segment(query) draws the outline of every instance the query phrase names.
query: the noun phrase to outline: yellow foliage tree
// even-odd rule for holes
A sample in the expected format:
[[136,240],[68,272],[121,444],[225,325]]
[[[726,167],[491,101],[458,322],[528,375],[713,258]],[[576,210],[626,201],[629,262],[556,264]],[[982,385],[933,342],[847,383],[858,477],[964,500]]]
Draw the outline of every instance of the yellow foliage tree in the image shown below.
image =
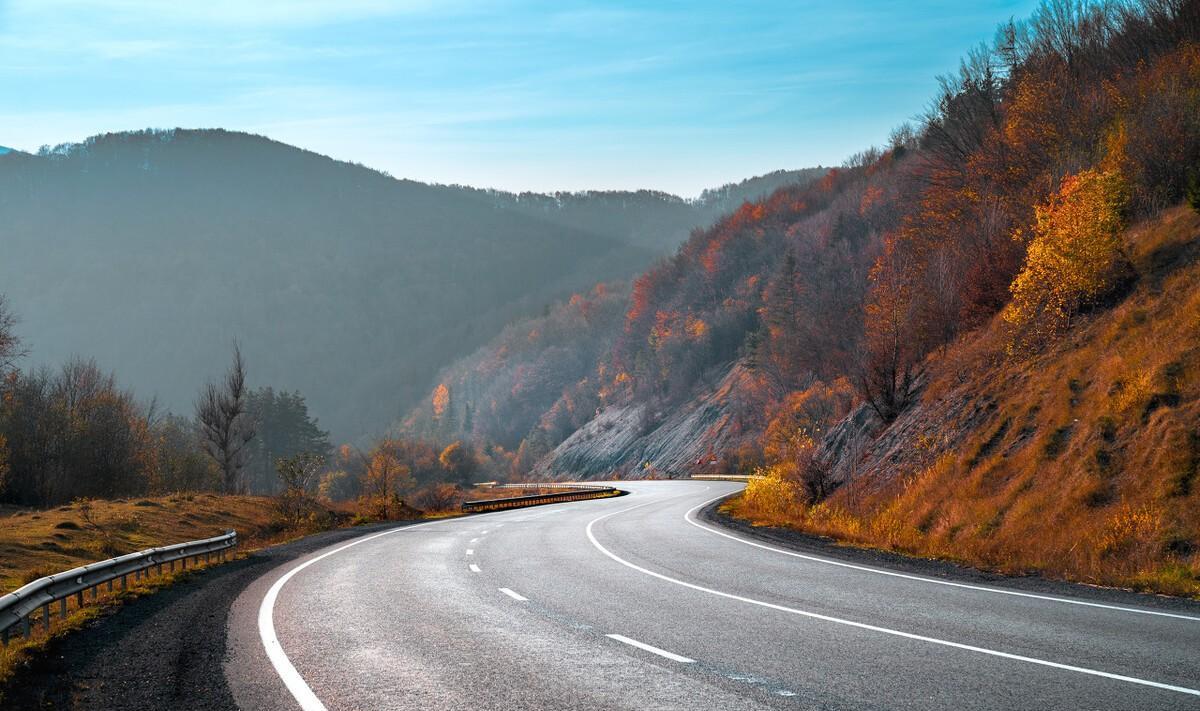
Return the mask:
[[[1004,320],[1016,327],[1019,339],[1027,342],[1039,342],[1069,327],[1071,319],[1081,306],[1093,301],[1111,289],[1117,279],[1132,266],[1123,249],[1122,235],[1125,225],[1123,216],[1128,200],[1127,185],[1116,170],[1086,170],[1064,180],[1060,189],[1045,205],[1037,206],[1034,233],[1029,243],[1024,266],[1011,285],[1012,300],[1003,312]],[[1019,232],[1014,238],[1024,239]]]
[[432,401],[433,415],[435,419],[441,419],[445,413],[450,403],[450,391],[448,387],[445,383],[439,383],[435,389],[432,396]]

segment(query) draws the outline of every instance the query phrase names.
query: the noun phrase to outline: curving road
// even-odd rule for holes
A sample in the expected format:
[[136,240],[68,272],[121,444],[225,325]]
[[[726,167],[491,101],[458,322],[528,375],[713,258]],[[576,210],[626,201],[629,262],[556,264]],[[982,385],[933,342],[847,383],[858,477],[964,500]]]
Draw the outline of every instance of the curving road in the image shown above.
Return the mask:
[[918,709],[1200,709],[1200,605],[1151,606],[1148,600],[1065,587],[1066,595],[925,577],[767,545],[695,518],[702,506],[741,487],[727,482],[623,482],[628,496],[443,520],[371,534],[291,562],[257,581],[236,600],[229,620],[226,677],[237,704],[245,709]]

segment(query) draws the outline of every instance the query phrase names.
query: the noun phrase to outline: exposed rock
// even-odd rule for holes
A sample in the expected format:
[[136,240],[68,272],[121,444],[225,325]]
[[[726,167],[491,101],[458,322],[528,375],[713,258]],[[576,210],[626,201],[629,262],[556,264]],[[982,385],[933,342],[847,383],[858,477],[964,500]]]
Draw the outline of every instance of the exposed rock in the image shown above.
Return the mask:
[[648,405],[612,406],[605,409],[594,419],[563,442],[543,459],[534,470],[536,476],[592,478],[622,475],[635,471],[655,473],[668,476],[686,476],[697,468],[697,463],[707,466],[712,459],[742,444],[747,429],[739,425],[744,408],[739,393],[749,375],[742,364],[733,364],[713,387],[701,389],[698,395],[677,409],[667,412],[651,412]]

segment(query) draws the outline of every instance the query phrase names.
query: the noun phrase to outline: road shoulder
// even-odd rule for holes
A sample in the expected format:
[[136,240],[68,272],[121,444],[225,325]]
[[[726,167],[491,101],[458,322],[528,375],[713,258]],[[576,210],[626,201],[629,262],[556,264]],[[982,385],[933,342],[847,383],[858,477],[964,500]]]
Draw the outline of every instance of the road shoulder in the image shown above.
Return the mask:
[[224,673],[227,641],[227,623],[233,603],[243,591],[281,565],[331,545],[410,522],[401,522],[323,532],[253,552],[246,557],[206,570],[154,594],[134,600],[83,629],[54,641],[25,668],[18,671],[2,690],[5,709],[169,709],[173,711],[224,711],[238,708]]

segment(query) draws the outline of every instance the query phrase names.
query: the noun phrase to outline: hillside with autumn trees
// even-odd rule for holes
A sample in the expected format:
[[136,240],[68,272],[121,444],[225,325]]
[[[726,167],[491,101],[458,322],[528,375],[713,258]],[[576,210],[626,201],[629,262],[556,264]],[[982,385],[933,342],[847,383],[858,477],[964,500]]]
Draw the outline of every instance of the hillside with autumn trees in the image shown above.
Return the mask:
[[404,180],[255,135],[229,131],[171,129],[104,134],[31,153],[0,154],[0,217],[3,223],[4,258],[0,260],[0,290],[19,319],[14,329],[30,351],[23,367],[57,366],[78,355],[94,359],[140,395],[175,413],[190,409],[195,389],[223,360],[232,340],[239,340],[255,367],[256,385],[301,392],[336,440],[365,442],[415,403],[443,364],[470,353],[506,326],[601,280],[630,278],[745,198],[757,198],[782,185],[810,180],[824,170],[781,171],[717,188],[691,200],[655,191],[603,191],[545,194],[504,192]]
[[540,319],[519,323],[467,362],[448,369],[430,397],[397,429],[467,433],[509,463],[511,477],[684,476],[699,471],[761,474],[733,509],[749,518],[917,554],[949,557],[1008,571],[1033,571],[1189,594],[1200,593],[1200,68],[1200,3],[1181,0],[1111,3],[1047,0],[1028,20],[1008,23],[945,78],[922,120],[896,129],[887,146],[866,150],[812,184],[785,186],[764,199],[745,202],[632,282],[627,303],[618,288],[582,293]]

